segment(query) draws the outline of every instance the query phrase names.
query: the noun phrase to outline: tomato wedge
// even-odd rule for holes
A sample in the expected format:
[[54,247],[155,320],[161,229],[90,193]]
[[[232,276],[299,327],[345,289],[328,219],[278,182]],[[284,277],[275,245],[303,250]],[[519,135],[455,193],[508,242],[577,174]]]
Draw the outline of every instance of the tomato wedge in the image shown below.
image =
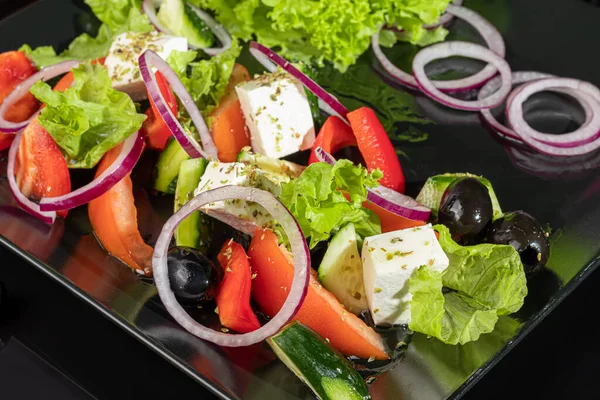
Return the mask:
[[251,141],[235,88],[238,83],[251,81],[251,76],[245,67],[236,63],[234,67],[225,93],[221,99],[218,106],[211,112],[210,116],[212,119],[211,130],[211,134],[216,147],[217,147],[219,160],[223,162],[235,162],[240,151],[245,147],[251,145]]
[[369,171],[380,169],[383,173],[383,177],[380,182],[384,186],[402,193],[405,191],[405,179],[404,174],[394,148],[388,136],[373,110],[367,107],[363,107],[346,114],[349,120],[357,141],[359,149],[365,160]]
[[[142,127],[142,133],[146,139],[148,146],[152,149],[162,151],[166,146],[167,140],[171,137],[172,133],[164,121],[149,94],[148,96],[151,106],[145,113],[147,117]],[[156,79],[159,89],[172,113],[177,116],[178,110],[178,106],[177,99],[166,79],[160,71],[156,71]]]
[[317,147],[320,147],[331,155],[345,147],[352,146],[357,146],[357,142],[356,137],[351,127],[336,116],[330,116],[323,125],[313,145],[309,159],[309,164],[319,161],[316,155],[315,151]]
[[[17,85],[38,71],[35,67],[22,51],[11,51],[0,54],[0,104],[10,94]],[[37,111],[39,107],[39,103],[31,93],[28,93],[8,109],[5,116],[6,120],[13,122],[21,122],[26,120]],[[0,133],[0,151],[9,147],[14,137],[12,134],[6,135]]]
[[224,244],[217,258],[224,272],[224,277],[221,283],[218,294],[216,298],[216,302],[219,312],[219,318],[222,325],[235,331],[241,333],[246,333],[251,332],[260,328],[260,324],[250,305],[250,293],[252,285],[251,272],[249,261],[243,247],[232,240]]
[[363,207],[372,210],[379,218],[381,223],[382,233],[390,232],[425,225],[427,222],[416,220],[408,219],[390,212],[383,208],[369,201],[363,202]]
[[[139,231],[137,223],[137,211],[134,201],[132,182],[129,174],[114,186],[110,190],[88,204],[88,214],[93,229],[98,239],[106,251],[139,273],[150,276],[152,269],[152,260],[153,248],[145,243]],[[97,177],[113,163],[121,152],[122,143],[105,154],[98,166],[95,177]]]
[[[45,197],[54,197],[71,193],[71,183],[70,176],[66,161],[60,150],[51,136],[40,124],[36,116],[29,124],[23,132],[16,159],[15,167],[16,181],[22,193],[35,201],[39,201]],[[64,210],[57,213],[60,217],[66,217],[68,211]]]
[[[380,337],[374,330],[353,314],[346,311],[333,294],[324,289],[314,275],[315,271],[312,272],[308,293],[300,309],[294,318],[314,330],[329,341],[338,351],[347,356],[353,355],[363,358],[388,359],[384,346]],[[256,275],[252,282],[252,298],[268,316],[274,316],[280,309],[286,300],[293,277],[293,267],[288,251],[279,247],[277,236],[272,231],[259,229],[255,234],[250,245],[248,253],[252,269]]]

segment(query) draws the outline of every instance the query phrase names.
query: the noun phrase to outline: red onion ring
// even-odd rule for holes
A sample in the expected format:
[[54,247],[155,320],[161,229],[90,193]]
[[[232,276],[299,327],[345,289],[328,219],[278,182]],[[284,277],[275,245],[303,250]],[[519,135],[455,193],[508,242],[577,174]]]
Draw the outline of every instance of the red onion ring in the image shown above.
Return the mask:
[[256,60],[260,63],[270,72],[275,72],[279,66],[285,71],[300,81],[303,86],[317,96],[319,100],[319,108],[328,114],[337,116],[345,122],[349,124],[347,117],[348,109],[338,101],[336,97],[329,93],[313,80],[299,70],[291,63],[281,56],[267,47],[257,42],[251,41],[249,50]]
[[[177,75],[163,59],[151,50],[147,50],[139,57],[139,66],[142,78],[146,86],[151,99],[154,103],[163,120],[174,136],[190,157],[195,158],[201,157],[206,158],[218,159],[217,150],[209,130],[197,106],[181,81]],[[183,128],[168,106],[157,84],[155,74],[149,66],[149,64],[156,67],[163,75],[188,112],[200,136],[202,143],[201,148],[194,137]]]
[[[431,210],[410,197],[402,194],[386,187],[380,186],[373,188],[367,188],[367,200],[384,209],[389,212],[401,217],[413,220],[422,221],[428,221]],[[336,162],[335,158],[320,147],[315,148],[315,154],[318,160],[332,165]]]
[[22,209],[45,223],[50,225],[54,223],[56,218],[56,212],[45,212],[41,211],[40,206],[25,196],[21,191],[16,181],[15,174],[15,167],[17,154],[23,133],[21,130],[15,137],[10,147],[8,155],[7,176],[10,190],[16,202]]
[[[497,120],[489,109],[481,110],[481,116],[486,124],[497,134],[504,139],[519,144],[524,144],[519,135],[509,127],[502,124]],[[583,125],[589,124],[593,111],[590,105],[583,96],[579,96],[580,92],[567,88],[554,88],[548,90],[556,92],[563,93],[576,99],[581,105],[584,110],[586,116],[586,120]],[[555,77],[553,75],[532,71],[512,72],[512,84],[516,85],[540,79]],[[501,77],[495,77],[484,85],[478,95],[479,99],[485,98],[497,90],[500,85]]]
[[44,68],[31,76],[16,86],[13,90],[4,100],[0,106],[0,134],[13,134],[25,128],[37,114],[35,114],[25,121],[16,123],[7,121],[4,117],[9,108],[26,94],[37,81],[41,80],[46,81],[60,75],[68,72],[76,66],[80,62],[75,60],[61,62]]
[[40,211],[51,211],[68,210],[88,203],[104,194],[131,172],[141,156],[144,148],[144,138],[139,131],[134,134],[130,135],[123,143],[122,149],[117,158],[101,175],[88,184],[63,196],[42,198],[40,202]]
[[[446,12],[445,13],[441,15],[437,22],[430,24],[426,24],[422,27],[428,30],[431,30],[439,28],[440,26],[444,26],[451,22],[454,18],[454,15],[450,13]],[[450,6],[461,7],[463,4],[463,0],[454,0],[448,5]]]
[[[590,83],[570,78],[545,78],[524,85],[513,91],[507,100],[507,106],[506,110],[508,122],[523,140],[527,142],[526,138],[548,145],[556,147],[579,147],[600,138],[600,104],[597,99],[600,99],[600,90]],[[556,88],[565,88],[573,90],[576,98],[584,107],[587,102],[592,108],[591,120],[573,132],[560,135],[553,135],[540,132],[530,127],[525,120],[523,114],[523,104],[532,94]]]
[[[446,10],[447,15],[456,16],[464,20],[474,27],[484,39],[489,49],[499,56],[504,58],[505,54],[505,44],[501,34],[493,25],[478,13],[467,8],[449,4]],[[444,92],[455,92],[466,91],[478,88],[494,76],[497,72],[496,66],[488,64],[485,68],[473,75],[468,77],[456,80],[438,81],[432,81],[437,88]],[[378,33],[372,36],[371,40],[373,52],[386,71],[391,76],[401,84],[412,89],[420,89],[414,76],[396,67],[385,55],[380,47],[379,40],[380,29]]]
[[[201,48],[191,45],[188,46],[195,50],[201,50],[211,56],[215,56],[225,51],[231,47],[232,43],[232,38],[222,25],[215,21],[213,17],[209,14],[190,3],[188,5],[206,24],[211,30],[214,35],[221,43],[221,47]],[[157,17],[156,10],[162,2],[162,0],[144,0],[142,6],[143,11],[147,15],[149,20],[157,31],[172,35],[172,33],[166,28],[160,24]]]
[[[168,220],[164,226],[155,246],[153,258],[153,269],[154,279],[161,299],[166,309],[177,322],[190,333],[200,338],[222,346],[233,347],[248,346],[260,342],[276,333],[297,313],[307,293],[310,275],[310,253],[300,226],[286,207],[270,193],[260,189],[228,185],[199,194],[187,203]],[[294,264],[294,275],[291,287],[286,301],[278,313],[266,324],[257,330],[249,333],[238,335],[221,333],[208,328],[193,320],[177,301],[171,289],[168,274],[167,255],[172,237],[175,229],[180,222],[204,205],[209,203],[235,199],[256,202],[265,208],[284,229],[291,245]]]
[[[449,107],[466,111],[478,111],[488,108],[493,108],[501,104],[511,91],[511,69],[507,62],[502,58],[490,50],[477,44],[457,41],[434,44],[420,51],[415,57],[413,61],[413,73],[418,85],[427,96]],[[425,72],[425,66],[430,62],[437,59],[451,57],[454,56],[462,56],[482,60],[494,65],[499,72],[502,78],[502,84],[496,92],[489,96],[483,99],[474,101],[468,101],[456,99],[440,91],[431,80],[430,81]]]

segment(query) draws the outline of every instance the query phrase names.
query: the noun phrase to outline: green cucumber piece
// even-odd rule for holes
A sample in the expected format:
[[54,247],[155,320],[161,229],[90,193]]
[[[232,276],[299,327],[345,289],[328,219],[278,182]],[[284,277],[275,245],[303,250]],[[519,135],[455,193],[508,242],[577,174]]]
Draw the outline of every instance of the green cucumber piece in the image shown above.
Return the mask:
[[156,168],[156,179],[154,183],[154,189],[167,194],[175,194],[180,165],[184,161],[190,158],[186,152],[175,139],[169,139],[168,144],[159,156]]
[[173,34],[187,38],[189,43],[197,47],[202,48],[212,47],[215,41],[214,35],[207,25],[190,6],[186,1],[180,0],[164,0],[161,5],[157,15],[159,22],[169,29]]
[[502,211],[498,200],[490,181],[486,178],[468,173],[448,173],[446,174],[438,175],[428,178],[416,199],[421,204],[431,209],[431,213],[434,220],[436,219],[443,195],[450,184],[456,179],[466,177],[472,177],[478,179],[488,190],[492,202],[493,212],[493,220],[494,220],[502,216]]
[[[194,191],[198,186],[201,176],[204,174],[208,161],[202,158],[184,160],[180,165],[174,204],[174,212],[176,212],[194,197]],[[202,240],[207,238],[207,228],[210,232],[210,227],[208,223],[207,218],[203,216],[201,212],[196,211],[180,223],[176,229],[175,234],[176,245],[190,247],[202,250],[207,244],[207,240]]]
[[353,223],[348,223],[332,239],[321,263],[318,270],[319,280],[325,288],[335,295],[338,300],[344,305],[347,310],[357,315],[363,310],[368,308],[364,285],[362,264],[358,249],[356,232]]
[[317,397],[323,400],[337,400],[341,399],[348,400],[372,399],[362,378],[346,359],[330,346],[327,342],[311,329],[296,321],[285,327],[277,334],[266,340],[280,360],[306,384],[310,387]]

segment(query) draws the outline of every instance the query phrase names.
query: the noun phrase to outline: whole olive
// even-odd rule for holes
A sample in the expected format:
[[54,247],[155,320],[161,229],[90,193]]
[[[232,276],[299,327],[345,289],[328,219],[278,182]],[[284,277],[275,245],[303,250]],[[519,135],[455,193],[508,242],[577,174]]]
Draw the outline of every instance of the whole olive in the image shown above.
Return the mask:
[[168,257],[168,266],[170,285],[178,301],[185,306],[194,306],[204,301],[211,300],[217,295],[222,275],[221,270],[216,268],[213,263],[198,251],[192,248],[186,247],[175,247],[169,250]]
[[502,244],[510,244],[520,254],[521,260],[525,268],[526,273],[531,273],[536,271],[545,265],[549,257],[550,248],[547,236],[542,227],[536,219],[529,214],[523,211],[513,211],[505,214],[493,222],[490,226],[487,232],[486,239],[487,243]]
[[487,188],[476,178],[469,177],[467,178],[460,178],[451,183],[444,193],[438,213],[438,222],[447,226],[455,239],[470,244],[478,240],[491,220],[493,215],[492,202]]

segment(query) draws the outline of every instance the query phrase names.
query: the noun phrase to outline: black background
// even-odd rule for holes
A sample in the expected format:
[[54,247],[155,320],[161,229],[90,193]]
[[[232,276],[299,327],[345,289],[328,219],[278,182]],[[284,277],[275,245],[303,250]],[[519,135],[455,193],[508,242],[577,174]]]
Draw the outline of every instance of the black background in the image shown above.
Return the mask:
[[[79,300],[58,284],[5,249],[0,249],[0,279],[8,289],[8,297],[0,306],[0,341],[5,344],[12,337],[16,338],[97,399],[128,399],[183,398],[206,399],[213,398],[203,388]],[[600,313],[600,272],[595,272],[585,281],[466,395],[464,399],[600,399],[600,379],[598,375],[600,364],[600,328],[597,323]],[[16,367],[20,357],[25,360],[27,353],[12,354],[9,360],[7,347],[0,355],[0,399],[49,398],[65,398],[53,383],[62,378],[46,367],[35,371]],[[0,0],[0,17],[5,15],[30,1]],[[596,63],[600,75],[600,49],[590,49],[590,63]],[[77,396],[90,397],[78,391]]]

